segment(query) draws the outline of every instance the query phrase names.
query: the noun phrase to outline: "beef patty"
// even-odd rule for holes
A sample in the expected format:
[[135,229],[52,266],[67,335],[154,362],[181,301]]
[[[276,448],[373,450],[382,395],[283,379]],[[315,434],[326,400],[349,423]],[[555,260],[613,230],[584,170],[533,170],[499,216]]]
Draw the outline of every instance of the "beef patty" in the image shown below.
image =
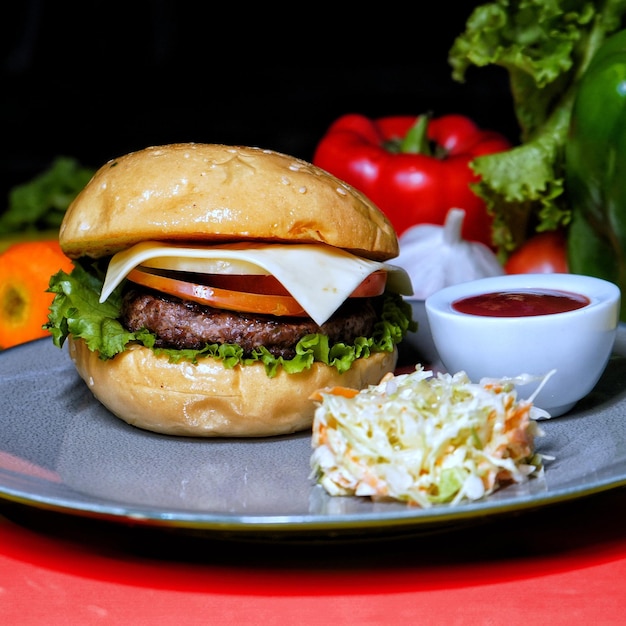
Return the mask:
[[276,357],[293,358],[297,342],[307,334],[320,333],[329,336],[331,345],[340,342],[351,344],[359,337],[370,337],[378,316],[372,298],[356,298],[349,300],[326,322],[321,327],[308,317],[281,317],[243,313],[210,307],[168,296],[159,292],[137,289],[132,289],[125,294],[122,305],[121,320],[125,327],[132,332],[145,328],[157,336],[155,347],[182,349],[202,349],[207,344],[237,344],[243,349],[244,355],[249,356],[255,348],[263,346]]

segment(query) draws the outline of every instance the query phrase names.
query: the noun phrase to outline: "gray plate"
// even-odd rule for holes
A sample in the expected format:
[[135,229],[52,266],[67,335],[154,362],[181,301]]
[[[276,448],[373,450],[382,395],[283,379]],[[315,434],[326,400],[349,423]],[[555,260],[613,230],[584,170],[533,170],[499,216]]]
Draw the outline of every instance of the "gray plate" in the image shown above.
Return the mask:
[[113,522],[198,534],[244,538],[324,538],[355,535],[365,537],[387,534],[437,532],[503,513],[517,512],[586,496],[626,484],[626,327],[621,326],[612,359],[596,388],[567,415],[541,423],[546,435],[537,441],[539,452],[556,458],[546,462],[545,475],[523,485],[504,488],[482,501],[422,509],[395,502],[377,504],[365,498],[331,497],[309,479],[310,433],[264,439],[202,439],[169,437],[136,429],[111,415],[94,398],[78,376],[66,352],[57,348],[46,338],[0,352],[0,498],[8,503]]

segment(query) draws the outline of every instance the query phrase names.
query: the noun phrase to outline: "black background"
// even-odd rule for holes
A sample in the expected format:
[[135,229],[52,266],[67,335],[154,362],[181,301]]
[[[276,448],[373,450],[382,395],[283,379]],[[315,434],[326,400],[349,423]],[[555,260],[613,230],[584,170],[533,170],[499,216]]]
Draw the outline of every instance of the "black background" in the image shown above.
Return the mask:
[[311,160],[316,143],[334,119],[347,112],[358,112],[372,117],[429,112],[436,116],[451,112],[466,114],[483,127],[499,130],[516,142],[517,132],[506,75],[502,67],[471,68],[464,83],[453,82],[447,56],[454,39],[463,32],[468,17],[478,2],[416,2],[402,7],[376,8],[357,3],[330,5],[231,5],[165,0],[115,2],[72,2],[23,0],[3,4],[0,37],[2,49],[1,143],[1,190],[6,199],[9,188],[43,171],[57,155],[74,156],[83,164],[96,168],[111,158],[150,145],[182,141],[256,145]]

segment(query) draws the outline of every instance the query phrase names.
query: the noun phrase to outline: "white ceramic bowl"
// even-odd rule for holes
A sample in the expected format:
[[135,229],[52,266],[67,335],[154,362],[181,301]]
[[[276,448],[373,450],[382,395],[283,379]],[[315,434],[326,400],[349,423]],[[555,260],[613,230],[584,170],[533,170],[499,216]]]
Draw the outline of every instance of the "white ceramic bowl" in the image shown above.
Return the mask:
[[[565,413],[592,390],[606,367],[615,339],[619,322],[620,290],[615,284],[597,278],[572,274],[519,274],[485,278],[444,288],[427,298],[425,306],[433,341],[445,369],[450,372],[465,371],[474,383],[484,378],[514,377],[526,374],[541,377],[556,369],[534,399],[534,404],[547,411],[554,417]],[[505,317],[470,314],[457,311],[452,305],[460,299],[486,293],[537,289],[563,291],[584,295],[590,302],[579,309],[542,315]],[[540,380],[517,387],[519,398],[529,398],[538,387]]]

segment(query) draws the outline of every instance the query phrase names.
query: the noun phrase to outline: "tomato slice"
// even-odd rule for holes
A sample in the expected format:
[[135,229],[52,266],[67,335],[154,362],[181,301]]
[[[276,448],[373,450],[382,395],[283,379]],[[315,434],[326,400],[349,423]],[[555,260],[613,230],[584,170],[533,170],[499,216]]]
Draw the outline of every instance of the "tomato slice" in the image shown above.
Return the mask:
[[354,291],[350,294],[349,298],[366,297],[375,297],[383,294],[384,292],[387,280],[387,274],[386,270],[378,270],[367,276]]
[[198,303],[228,310],[284,316],[307,316],[302,306],[292,297],[273,294],[262,294],[216,288],[205,284],[184,281],[140,270],[135,268],[128,275],[128,280],[155,290]]
[[284,286],[272,275],[262,274],[257,275],[241,274],[179,274],[178,276],[188,278],[196,281],[202,284],[207,284],[213,287],[235,291],[272,295],[291,296]]
[[[291,296],[288,291],[277,278],[272,275],[216,274],[193,274],[195,280],[202,284],[208,284],[214,287],[231,290],[261,294]],[[378,270],[365,278],[349,297],[372,297],[380,295],[384,292],[386,281],[386,271]],[[186,278],[193,275],[185,274]],[[158,273],[151,269],[147,271]]]
[[[273,275],[220,275],[184,274],[188,281],[173,277],[171,273],[159,273],[153,270],[147,271],[141,268],[135,268],[126,276],[130,281],[180,298],[215,307],[230,310],[279,316],[308,316],[301,305],[294,299]],[[380,270],[369,275],[352,293],[349,297],[373,297],[383,293],[386,281],[386,271]]]

